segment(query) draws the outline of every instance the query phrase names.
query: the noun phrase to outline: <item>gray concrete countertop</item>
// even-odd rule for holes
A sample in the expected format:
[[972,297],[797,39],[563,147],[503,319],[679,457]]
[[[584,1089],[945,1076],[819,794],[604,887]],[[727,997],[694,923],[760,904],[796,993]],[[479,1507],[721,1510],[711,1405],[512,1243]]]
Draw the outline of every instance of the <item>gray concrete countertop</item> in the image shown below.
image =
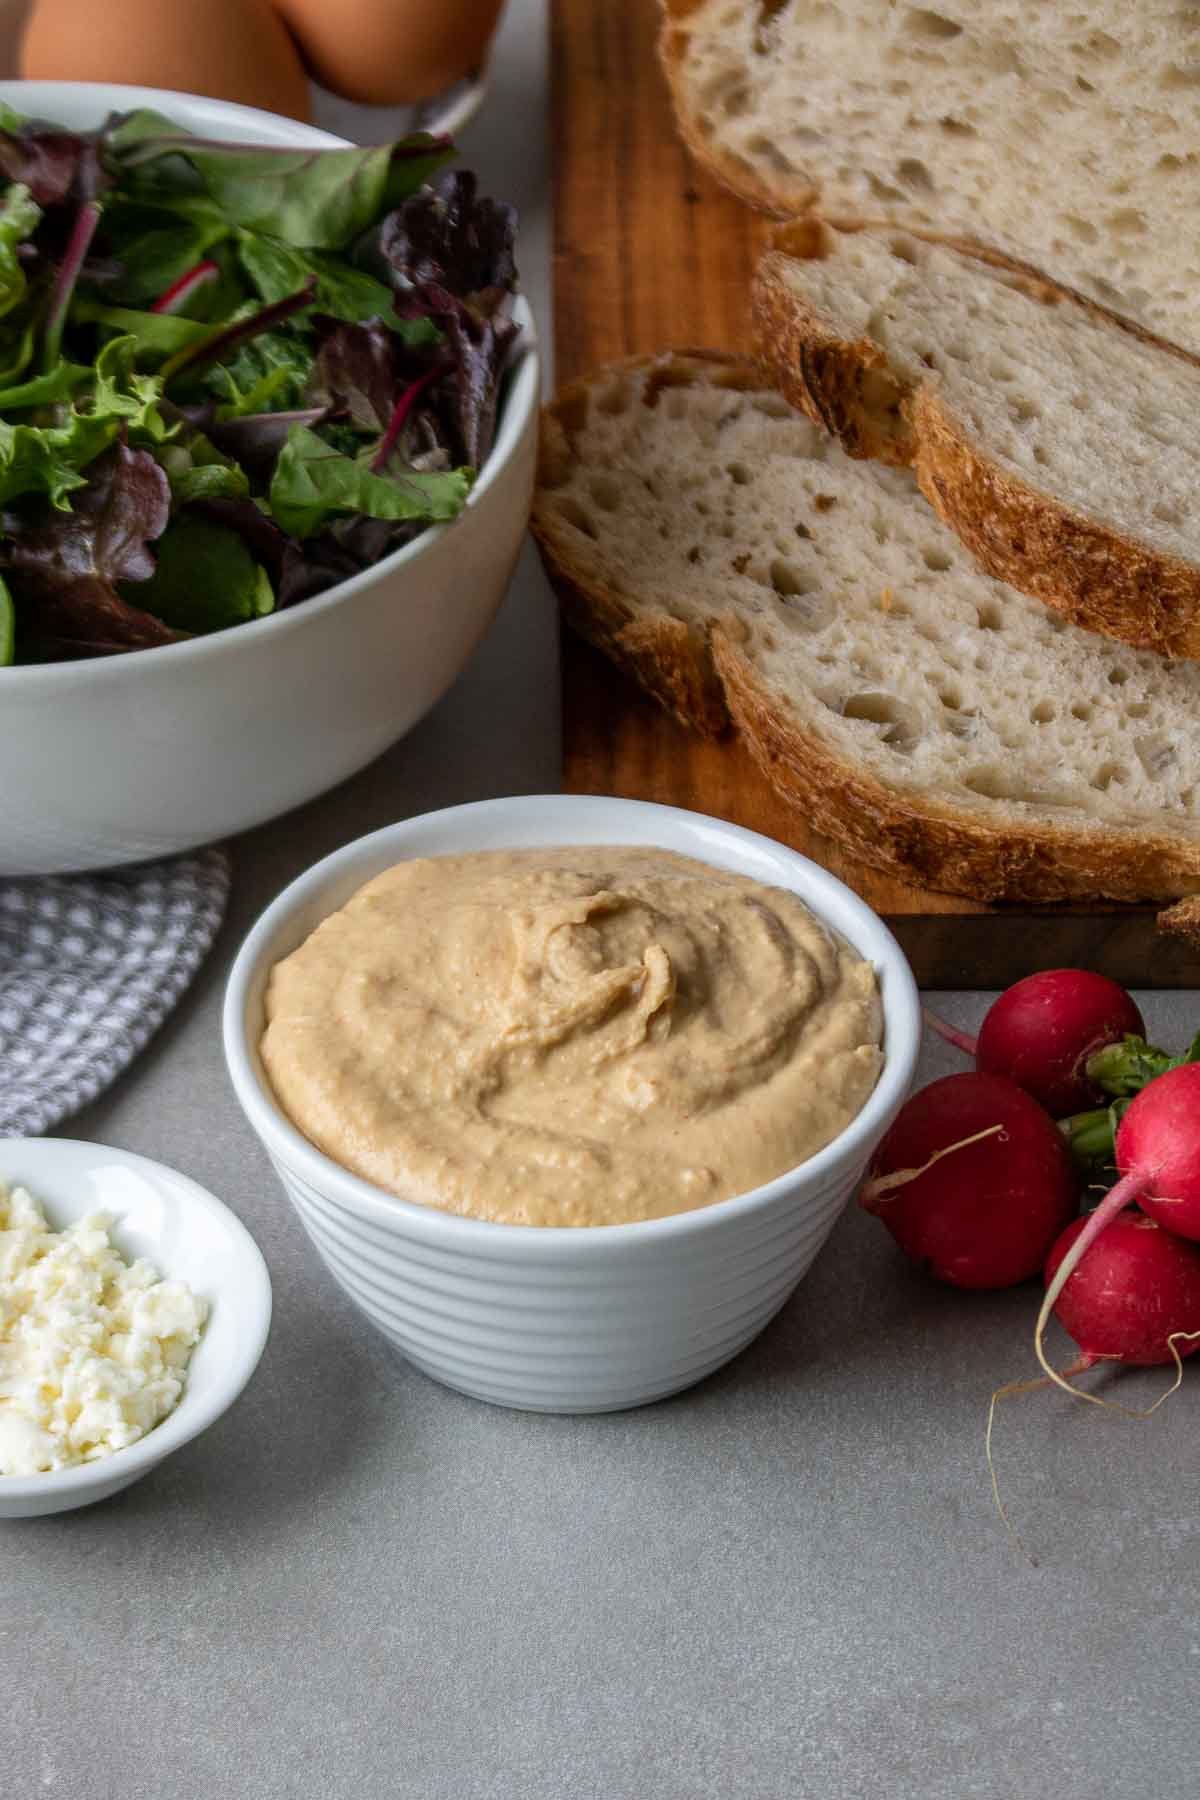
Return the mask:
[[[234,906],[218,947],[192,994],[126,1080],[66,1129],[175,1163],[225,1198],[252,1228],[272,1268],[276,1307],[272,1338],[252,1387],[220,1424],[126,1493],[92,1510],[0,1529],[0,1793],[8,1800],[750,1800],[1008,1800],[1033,1792],[1067,1800],[1184,1800],[1194,1794],[1200,1658],[1196,1379],[1143,1425],[1041,1393],[1003,1409],[995,1445],[1007,1504],[1039,1566],[1020,1560],[994,1513],[982,1450],[991,1389],[1032,1371],[1033,1288],[973,1297],[938,1288],[907,1269],[877,1223],[852,1209],[778,1321],[728,1369],[681,1398],[630,1414],[578,1419],[508,1414],[443,1391],[409,1367],[365,1324],[324,1274],[224,1082],[217,1032],[221,985],[237,943],[259,910],[294,874],[336,845],[392,818],[461,800],[558,784],[554,617],[538,572],[526,562],[497,626],[452,695],[407,741],[339,792],[237,844]],[[464,145],[492,186],[524,203],[524,269],[539,317],[548,325],[542,0],[516,0],[503,31],[491,101]],[[1145,1001],[1151,1029],[1175,1043],[1190,1035],[1198,1002],[1161,994]],[[934,997],[958,1023],[978,1021],[987,996]],[[922,1081],[959,1064],[937,1043],[923,1057]],[[1121,1378],[1123,1398],[1157,1393],[1162,1374]]]

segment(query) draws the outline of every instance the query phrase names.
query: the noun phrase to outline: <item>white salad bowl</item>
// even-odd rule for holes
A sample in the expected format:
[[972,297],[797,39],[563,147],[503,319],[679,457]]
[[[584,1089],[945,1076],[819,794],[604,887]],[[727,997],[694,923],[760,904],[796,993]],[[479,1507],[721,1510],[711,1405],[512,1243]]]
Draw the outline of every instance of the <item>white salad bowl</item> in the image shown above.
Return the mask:
[[[369,570],[283,612],[190,641],[85,661],[0,669],[0,876],[106,867],[177,852],[255,826],[314,797],[359,770],[415,725],[451,685],[495,615],[510,578],[525,530],[534,474],[539,383],[533,319],[520,298],[514,313],[521,326],[506,379],[495,443],[460,517],[431,529]],[[205,135],[273,144],[337,146],[345,141],[291,120],[238,105],[154,90],[98,84],[0,82],[0,100],[27,114],[82,127],[98,125],[112,111],[151,106]]]
[[[908,1090],[919,1045],[920,1009],[912,974],[892,934],[859,898],[825,870],[774,841],[720,821],[675,809],[616,799],[548,795],[488,801],[424,815],[383,829],[326,858],[285,890],[250,932],[231,971],[224,1009],[225,1054],[236,1095],[329,1271],[365,1315],[421,1369],[449,1386],[490,1402],[533,1410],[580,1413],[625,1408],[660,1398],[699,1380],[741,1351],[780,1308],[811,1265]],[[798,1167],[751,1192],[704,1208],[646,1222],[589,1228],[544,1228],[475,1221],[390,1196],[327,1158],[289,1122],[274,1097],[258,1053],[269,970],[369,879],[402,859],[488,850],[584,844],[656,846],[792,890],[875,966],[883,998],[885,1059],[879,1081],[863,1109],[835,1141]]]
[[0,1184],[25,1187],[41,1203],[51,1229],[61,1231],[94,1211],[113,1215],[112,1242],[129,1262],[144,1256],[162,1277],[182,1280],[209,1304],[209,1316],[189,1362],[182,1395],[170,1415],[132,1445],[80,1466],[32,1476],[0,1476],[0,1519],[30,1517],[82,1508],[122,1490],[207,1428],[234,1403],[253,1374],[267,1341],[272,1309],[271,1285],[264,1259],[248,1230],[226,1206],[188,1177],[142,1156],[88,1142],[52,1138],[0,1139]]

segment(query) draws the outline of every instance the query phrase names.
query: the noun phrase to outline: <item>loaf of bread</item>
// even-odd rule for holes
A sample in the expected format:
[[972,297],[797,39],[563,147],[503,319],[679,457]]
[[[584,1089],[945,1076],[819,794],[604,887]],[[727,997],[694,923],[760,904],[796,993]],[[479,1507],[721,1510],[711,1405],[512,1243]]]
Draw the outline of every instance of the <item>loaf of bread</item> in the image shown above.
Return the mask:
[[1060,287],[1033,269],[939,236],[875,224],[848,230],[808,220],[781,228],[756,275],[754,305],[761,351],[785,396],[833,433],[851,454],[912,466],[925,496],[988,571],[1062,611],[1072,622],[1165,655],[1200,657],[1200,514],[1195,505],[1200,452],[1200,360]]
[[661,54],[682,135],[700,159],[750,203],[786,216],[817,207],[828,216],[878,214],[974,235],[1035,262],[1094,298],[1200,347],[1200,8],[1173,0],[1092,0],[1088,3],[1031,4],[1026,0],[939,0],[935,7],[880,0],[662,0]]
[[687,723],[703,731],[740,730],[775,786],[816,826],[866,861],[927,885],[984,899],[1172,898],[1200,888],[1200,768],[1194,746],[1200,699],[1200,664],[1167,661],[1084,631],[983,572],[923,500],[908,469],[851,460],[830,436],[792,409],[749,360],[692,352],[621,363],[568,386],[546,410],[532,526],[569,618]]

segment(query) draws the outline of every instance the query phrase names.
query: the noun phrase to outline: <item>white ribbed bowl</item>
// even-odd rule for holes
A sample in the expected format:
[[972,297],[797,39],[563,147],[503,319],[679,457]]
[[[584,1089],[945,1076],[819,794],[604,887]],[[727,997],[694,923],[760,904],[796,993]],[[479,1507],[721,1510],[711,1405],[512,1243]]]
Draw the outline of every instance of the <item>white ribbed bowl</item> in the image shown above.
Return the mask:
[[[767,838],[701,815],[618,799],[549,795],[488,801],[424,815],[381,830],[328,857],[282,892],[249,934],[230,975],[224,1010],[225,1053],[235,1092],[323,1261],[362,1312],[422,1370],[450,1386],[492,1403],[553,1412],[602,1412],[650,1402],[694,1383],[730,1359],[763,1328],[807,1272],[908,1090],[920,1041],[920,1005],[909,966],[889,930],[849,889],[817,865]],[[279,1110],[258,1057],[268,970],[375,874],[409,857],[580,843],[654,845],[793,890],[875,965],[885,1014],[885,1066],[867,1105],[837,1140],[796,1169],[749,1193],[695,1211],[639,1223],[588,1229],[515,1226],[461,1218],[390,1196],[340,1167],[306,1140]]]

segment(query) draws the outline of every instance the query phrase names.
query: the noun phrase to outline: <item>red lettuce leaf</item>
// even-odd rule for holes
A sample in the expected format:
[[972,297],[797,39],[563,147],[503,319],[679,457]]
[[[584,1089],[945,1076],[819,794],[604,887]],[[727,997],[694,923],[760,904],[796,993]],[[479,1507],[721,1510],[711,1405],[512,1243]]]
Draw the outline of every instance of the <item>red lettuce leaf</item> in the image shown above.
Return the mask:
[[507,354],[519,330],[517,323],[503,313],[488,315],[434,283],[396,295],[395,306],[400,317],[432,317],[443,337],[439,356],[448,365],[445,374],[426,391],[425,405],[413,411],[413,424],[428,410],[434,410],[442,427],[442,440],[448,444],[452,461],[478,469],[490,451],[494,437],[500,381]]
[[381,520],[364,517],[340,520],[301,543],[285,538],[283,566],[276,590],[278,610],[295,605],[371,567],[421,533],[424,524]]
[[[305,396],[312,404],[346,416],[347,420],[368,435],[384,433],[395,405],[398,392],[429,363],[428,352],[405,346],[382,322],[346,323],[321,314],[312,320],[317,332],[317,349]],[[412,363],[411,372],[400,365]]]
[[518,219],[514,206],[478,193],[476,176],[470,171],[457,169],[444,172],[387,215],[360,246],[359,255],[397,289],[418,288],[431,282],[459,297],[475,296],[479,310],[492,312],[499,297],[516,289],[516,269],[513,255]]
[[249,414],[226,420],[219,419],[215,403],[208,408],[192,409],[192,418],[222,453],[231,458],[243,469],[256,489],[268,487],[279,454],[293,425],[316,426],[327,417],[327,409],[323,406],[287,411]]
[[44,504],[4,514],[5,537],[0,543],[0,566],[9,573],[23,638],[31,640],[36,653],[63,655],[105,654],[171,642],[182,636],[148,613],[124,600],[117,590],[116,582],[146,580],[156,565],[148,545],[165,531],[169,516],[170,492],[166,475],[150,453],[117,443],[89,466],[87,484],[72,495],[71,511],[58,511]]
[[31,119],[14,131],[0,131],[0,175],[10,182],[19,182],[28,187],[35,201],[42,207],[56,206],[71,198],[93,198],[103,180],[94,136],[74,133]]

